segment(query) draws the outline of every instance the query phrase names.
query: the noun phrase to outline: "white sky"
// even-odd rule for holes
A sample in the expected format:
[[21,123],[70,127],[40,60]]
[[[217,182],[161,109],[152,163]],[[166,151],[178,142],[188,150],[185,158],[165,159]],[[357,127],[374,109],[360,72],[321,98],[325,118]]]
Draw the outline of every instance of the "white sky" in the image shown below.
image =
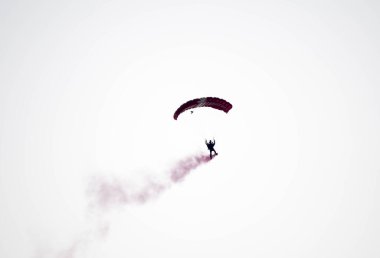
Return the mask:
[[[76,257],[135,257],[380,257],[380,221],[380,86],[379,73],[380,63],[380,4],[375,1],[185,1],[70,1],[1,1],[0,9],[0,257]],[[179,159],[200,151],[206,152],[205,137],[215,139],[218,158],[194,171],[181,183],[173,186],[155,199],[143,205],[126,205],[109,212],[89,213],[86,192],[88,179],[97,174],[135,183],[149,176],[161,178]],[[212,96],[228,99],[234,106],[228,115],[218,111],[205,109],[181,115],[176,122],[172,117],[175,109],[188,99]],[[97,236],[99,222],[109,226],[106,237]],[[74,244],[78,244],[72,253],[60,255]]]

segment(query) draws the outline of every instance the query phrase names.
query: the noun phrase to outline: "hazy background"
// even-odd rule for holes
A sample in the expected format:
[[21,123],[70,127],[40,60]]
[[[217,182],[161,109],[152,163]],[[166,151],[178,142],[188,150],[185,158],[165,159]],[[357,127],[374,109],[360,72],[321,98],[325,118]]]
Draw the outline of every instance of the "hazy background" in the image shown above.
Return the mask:
[[[380,4],[376,1],[0,1],[0,258],[33,257],[113,257],[345,257],[380,257],[380,251],[380,89],[379,85],[380,51]],[[206,152],[205,137],[216,139],[217,158],[194,171],[181,183],[175,185],[150,202],[142,205],[125,205],[109,211],[89,210],[88,182],[94,175],[108,176],[138,185],[146,176],[160,178],[180,159],[194,153]],[[172,116],[178,106],[189,99],[213,95],[226,99],[234,105],[229,114],[208,109],[182,114],[176,122]]]

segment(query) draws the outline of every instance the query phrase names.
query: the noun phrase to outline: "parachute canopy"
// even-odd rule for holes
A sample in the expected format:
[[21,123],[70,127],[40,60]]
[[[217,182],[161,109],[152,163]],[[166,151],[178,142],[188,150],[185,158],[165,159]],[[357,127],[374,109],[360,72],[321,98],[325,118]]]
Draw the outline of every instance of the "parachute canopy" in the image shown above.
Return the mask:
[[214,97],[205,97],[203,98],[199,98],[191,100],[183,104],[175,111],[174,116],[173,116],[176,121],[178,117],[182,112],[183,112],[189,109],[201,107],[209,107],[223,111],[226,113],[232,108],[232,104],[231,104],[227,101],[226,100]]

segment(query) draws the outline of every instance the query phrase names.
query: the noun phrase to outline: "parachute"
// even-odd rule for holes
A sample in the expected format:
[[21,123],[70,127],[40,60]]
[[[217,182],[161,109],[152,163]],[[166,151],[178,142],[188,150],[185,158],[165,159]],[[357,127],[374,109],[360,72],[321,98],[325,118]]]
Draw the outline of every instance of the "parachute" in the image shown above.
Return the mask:
[[232,107],[232,104],[227,101],[226,100],[214,97],[205,97],[203,98],[199,98],[191,100],[181,105],[175,112],[173,116],[176,121],[178,117],[182,112],[183,112],[189,109],[201,107],[209,107],[223,111],[227,114]]

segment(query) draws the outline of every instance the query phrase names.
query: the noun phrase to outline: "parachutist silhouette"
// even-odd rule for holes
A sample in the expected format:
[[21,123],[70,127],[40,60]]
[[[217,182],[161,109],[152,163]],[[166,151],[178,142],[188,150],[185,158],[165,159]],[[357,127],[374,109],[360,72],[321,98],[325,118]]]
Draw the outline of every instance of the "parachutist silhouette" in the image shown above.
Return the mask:
[[212,152],[216,153],[214,154],[217,155],[219,154],[215,151],[214,147],[215,143],[215,139],[214,138],[212,142],[211,139],[208,143],[206,138],[205,143],[206,144],[208,149],[209,149],[210,153],[210,159],[212,159]]

